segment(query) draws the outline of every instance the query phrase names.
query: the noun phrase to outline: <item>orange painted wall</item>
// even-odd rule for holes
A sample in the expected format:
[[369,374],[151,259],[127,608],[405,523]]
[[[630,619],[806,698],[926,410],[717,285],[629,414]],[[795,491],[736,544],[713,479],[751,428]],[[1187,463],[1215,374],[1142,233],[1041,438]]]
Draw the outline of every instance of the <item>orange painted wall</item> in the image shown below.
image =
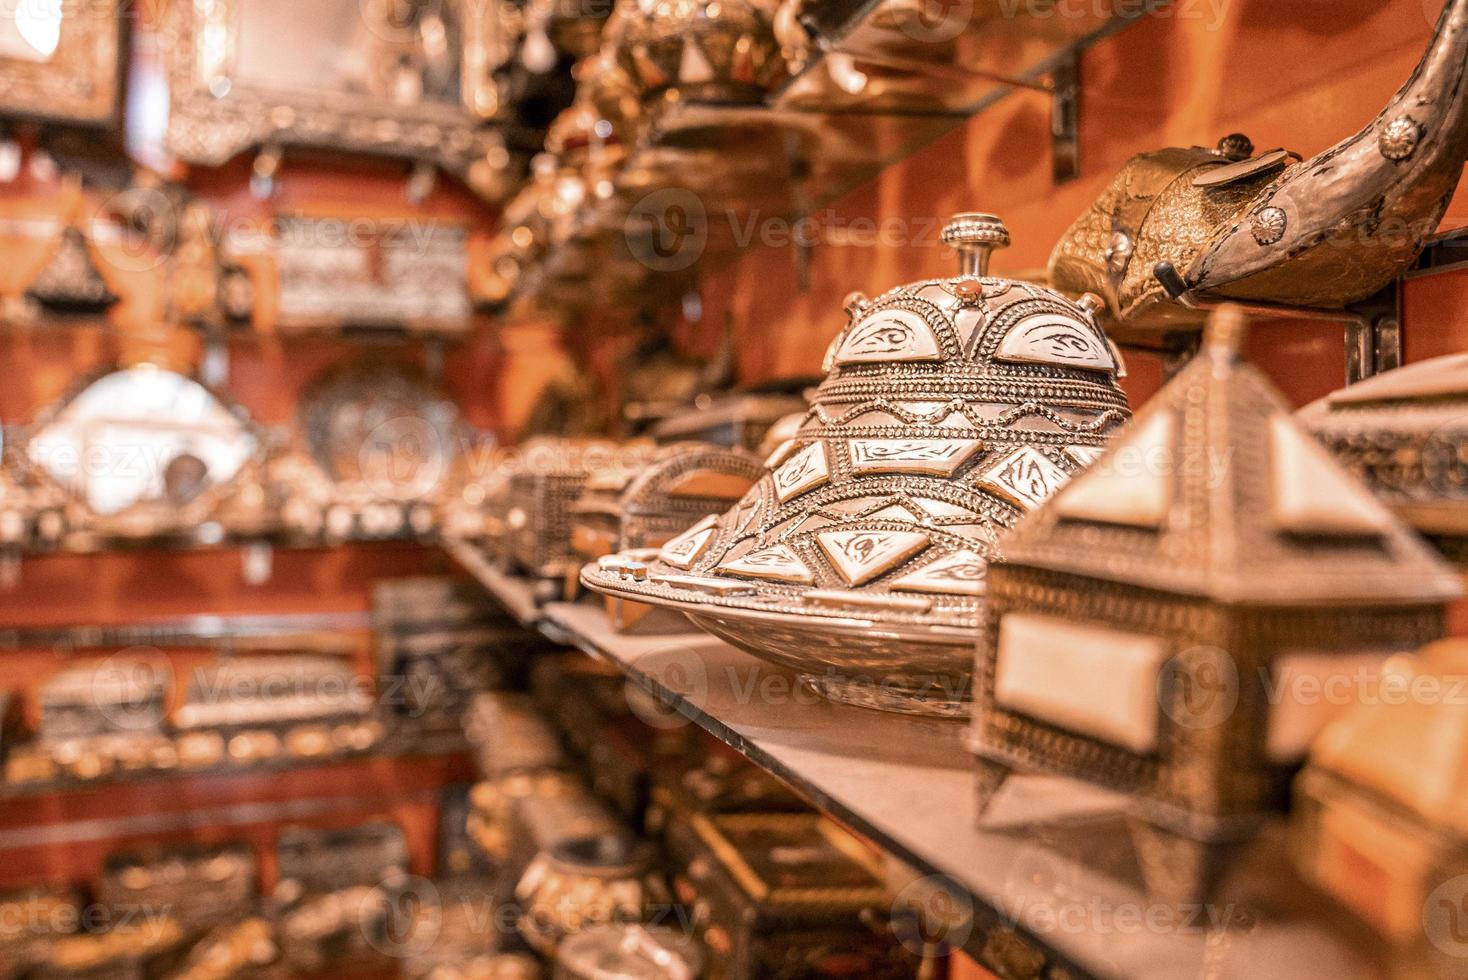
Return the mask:
[[[1057,187],[1050,177],[1047,98],[1028,93],[1011,96],[833,206],[835,225],[871,218],[882,228],[891,220],[910,243],[872,249],[826,243],[815,246],[806,291],[799,290],[792,247],[760,249],[702,282],[705,322],[692,346],[711,351],[725,310],[733,312],[738,329],[739,374],[744,381],[814,372],[827,344],[843,323],[842,299],[853,288],[872,294],[922,276],[951,274],[954,256],[936,241],[936,230],[951,213],[964,210],[993,210],[1009,223],[1015,245],[995,258],[994,271],[1009,274],[1042,268],[1054,243],[1132,154],[1169,145],[1211,145],[1228,132],[1245,132],[1261,150],[1282,145],[1309,156],[1368,123],[1410,74],[1428,41],[1442,0],[1176,0],[1171,10],[1149,17],[1087,51],[1082,62],[1082,174],[1078,180]],[[1258,325],[1247,352],[1300,405],[1341,385],[1345,367],[1340,327],[1328,323],[1274,322]],[[1410,286],[1407,297],[1407,357],[1417,359],[1468,346],[1468,329],[1458,323],[1468,276],[1452,275]],[[1132,354],[1129,391],[1137,402],[1154,392],[1161,376],[1155,357]],[[1459,196],[1444,225],[1468,225],[1468,195]]]

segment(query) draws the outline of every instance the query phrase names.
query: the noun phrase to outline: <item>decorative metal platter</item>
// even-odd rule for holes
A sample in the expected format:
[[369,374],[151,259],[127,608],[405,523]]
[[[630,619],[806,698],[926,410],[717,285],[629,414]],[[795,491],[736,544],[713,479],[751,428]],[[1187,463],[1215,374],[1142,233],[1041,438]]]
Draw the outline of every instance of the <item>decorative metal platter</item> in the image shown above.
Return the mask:
[[1009,242],[1003,223],[988,215],[961,215],[945,229],[945,240],[959,248],[963,275],[899,287],[872,301],[856,295],[848,303],[850,322],[827,352],[826,376],[797,435],[772,452],[760,481],[732,510],[700,521],[649,559],[635,554],[613,555],[583,569],[583,582],[595,591],[682,609],[699,626],[758,656],[801,672],[806,683],[833,700],[916,713],[966,717],[973,637],[983,618],[986,569],[1007,529],[1091,462],[1130,413],[1117,381],[1118,360],[1093,316],[1094,305],[1072,303],[1046,287],[985,276],[988,251]]
[[243,412],[197,381],[147,363],[92,379],[60,402],[26,438],[24,452],[32,467],[70,492],[86,514],[83,528],[112,536],[147,536],[195,529],[235,505],[262,506],[264,493],[248,479],[264,456],[262,440]]
[[300,428],[311,459],[336,485],[363,485],[379,498],[403,501],[415,500],[435,493],[449,477],[462,437],[459,411],[450,397],[419,372],[380,360],[365,360],[331,372],[317,381],[302,401],[299,413]]

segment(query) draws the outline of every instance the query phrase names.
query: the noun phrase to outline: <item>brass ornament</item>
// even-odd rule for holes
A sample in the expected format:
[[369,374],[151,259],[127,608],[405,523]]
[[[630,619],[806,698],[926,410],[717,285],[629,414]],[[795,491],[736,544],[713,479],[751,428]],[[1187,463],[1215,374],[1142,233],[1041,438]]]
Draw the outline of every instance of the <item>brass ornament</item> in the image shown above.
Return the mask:
[[789,76],[773,26],[773,4],[755,0],[622,0],[606,29],[606,42],[644,103],[684,101],[743,104],[759,103]]
[[1026,510],[1083,468],[1086,450],[1099,450],[1129,414],[1107,342],[1088,312],[1044,287],[986,276],[987,252],[1008,235],[993,216],[965,215],[949,227],[949,240],[960,248],[961,276],[906,285],[872,300],[851,301],[852,320],[829,347],[829,371],[799,429],[769,454],[765,474],[741,501],[711,523],[699,523],[653,556],[628,555],[583,568],[582,581],[596,592],[681,609],[699,626],[752,653],[800,672],[808,684],[832,699],[893,710],[958,717],[967,713],[971,636],[983,619],[982,584],[988,563],[1001,555],[1000,537]]
[[1310,438],[1263,375],[1238,360],[1243,314],[1228,308],[1214,316],[1201,353],[1114,440],[1108,453],[1011,531],[1003,544],[1006,560],[988,571],[989,617],[981,633],[975,674],[973,747],[979,759],[979,812],[985,812],[1010,772],[1036,772],[1087,780],[1131,796],[1132,829],[1146,884],[1158,899],[1204,901],[1219,883],[1232,847],[1247,841],[1272,809],[1329,711],[1293,693],[1290,677],[1330,683],[1376,669],[1389,654],[1413,649],[1443,633],[1446,605],[1462,592],[1457,576]]
[[1461,53],[1468,40],[1468,0],[1449,0],[1418,69],[1383,112],[1358,133],[1307,161],[1280,149],[1255,156],[1246,137],[1228,136],[1215,148],[1169,148],[1137,155],[1063,238],[1050,257],[1050,284],[1066,293],[1094,292],[1106,298],[1117,336],[1151,334],[1202,325],[1197,308],[1229,301],[1260,307],[1337,311],[1373,296],[1406,270],[1438,227],[1456,187],[1468,150],[1468,67]]

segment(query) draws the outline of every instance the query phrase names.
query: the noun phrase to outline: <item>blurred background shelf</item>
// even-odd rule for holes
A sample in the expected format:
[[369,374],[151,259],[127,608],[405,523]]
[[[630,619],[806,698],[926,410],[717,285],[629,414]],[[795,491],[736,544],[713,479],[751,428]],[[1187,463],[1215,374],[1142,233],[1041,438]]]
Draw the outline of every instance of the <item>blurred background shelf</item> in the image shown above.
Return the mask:
[[509,302],[512,307],[575,311],[610,305],[646,305],[655,297],[673,298],[773,233],[800,239],[791,228],[1016,90],[1042,91],[1052,96],[1055,173],[1061,180],[1075,176],[1079,51],[1127,27],[1136,17],[1099,5],[1078,11],[1057,11],[1051,3],[1021,5],[999,0],[981,0],[976,9],[956,4],[952,10],[880,3],[838,4],[812,13],[814,31],[807,62],[765,107],[674,102],[657,117],[609,184],[593,189],[571,220],[572,230],[523,271]]

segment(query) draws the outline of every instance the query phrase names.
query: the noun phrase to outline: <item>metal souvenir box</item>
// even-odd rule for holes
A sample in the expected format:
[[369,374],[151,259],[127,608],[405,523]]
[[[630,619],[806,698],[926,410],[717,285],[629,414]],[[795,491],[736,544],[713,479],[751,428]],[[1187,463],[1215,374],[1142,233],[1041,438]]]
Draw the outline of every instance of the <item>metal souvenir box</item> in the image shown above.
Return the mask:
[[1468,153],[1468,64],[1461,53],[1468,36],[1468,0],[1450,0],[1442,10],[1433,41],[1413,76],[1363,130],[1307,161],[1282,149],[1255,155],[1250,139],[1229,135],[1214,148],[1166,148],[1135,157],[1057,245],[1050,262],[1052,284],[1063,291],[1104,295],[1120,329],[1131,333],[1199,326],[1201,318],[1189,308],[1228,301],[1260,306],[1337,310],[1373,296],[1406,270],[1434,232],[1447,209]]
[[[700,520],[722,512],[737,502],[763,474],[759,458],[743,450],[696,443],[682,443],[657,450],[642,470],[610,470],[592,477],[583,496],[573,508],[572,546],[581,562],[594,561],[613,553],[659,549]],[[608,595],[607,611],[620,630],[646,623],[643,617],[652,607]],[[685,628],[682,617],[674,615],[674,627]]]
[[408,845],[402,829],[395,824],[384,821],[374,821],[357,826],[339,829],[288,828],[281,831],[277,841],[276,854],[279,881],[296,883],[303,894],[310,895],[334,893],[357,886],[373,886],[387,879],[405,872],[409,864]]
[[174,711],[173,724],[181,731],[206,729],[231,734],[254,730],[270,730],[286,735],[296,726],[307,724],[323,725],[363,721],[375,712],[373,699],[346,660],[336,657],[290,654],[231,656],[193,671],[185,701]]
[[1071,776],[1129,795],[1136,848],[1148,887],[1162,900],[1197,901],[1212,893],[1232,855],[1285,800],[1288,782],[1316,733],[1345,699],[1304,697],[1307,683],[1335,687],[1376,669],[1391,653],[1412,650],[1444,632],[1446,604],[1461,593],[1457,575],[1323,451],[1295,420],[1281,395],[1236,353],[1245,322],[1238,309],[1216,313],[1200,353],[1138,416],[1093,468],[1015,528],[1004,544],[1006,561],[990,570],[988,621],[981,635],[975,672],[973,746],[978,756],[981,813],[1012,771]]
[[1468,354],[1454,354],[1400,368],[1337,391],[1299,411],[1299,419],[1335,456],[1337,461],[1371,487],[1381,501],[1431,541],[1450,560],[1461,567],[1468,563]]
[[654,560],[606,560],[583,571],[584,584],[601,593],[682,609],[699,627],[772,662],[795,669],[826,697],[869,706],[958,717],[966,715],[973,635],[983,618],[986,566],[1000,555],[1002,532],[1087,466],[1130,413],[1117,380],[1117,359],[1088,307],[1037,285],[985,275],[989,250],[1008,243],[1008,230],[992,215],[959,215],[944,231],[961,256],[960,276],[904,285],[873,300],[854,295],[848,302],[850,321],[827,351],[826,376],[798,433],[771,453],[759,482],[732,510],[700,522],[662,548]]
[[700,400],[708,402],[660,420],[651,428],[650,436],[659,442],[698,441],[753,450],[758,449],[769,431],[776,423],[794,413],[802,413],[807,407],[806,400],[798,395],[775,392],[734,392]]
[[198,929],[248,917],[256,903],[258,867],[254,851],[245,842],[216,845],[178,845],[130,854],[113,854],[106,859],[96,891],[97,902],[120,913],[129,909],[168,908],[187,928]]
[[686,908],[709,957],[705,980],[750,980],[779,976],[819,977],[835,974],[881,980],[913,977],[917,962],[890,936],[867,922],[892,906],[880,869],[861,843],[821,815],[807,814],[699,814],[677,822],[669,830],[667,848],[674,867],[674,895]]
[[1310,762],[1295,782],[1294,855],[1305,876],[1348,907],[1386,940],[1402,976],[1447,977],[1458,973],[1465,940],[1462,899],[1468,860],[1468,700],[1453,695],[1468,685],[1468,647],[1460,640],[1448,640],[1426,647],[1419,656],[1394,659],[1382,672],[1379,698],[1356,707],[1325,730],[1312,748]]
[[645,443],[620,446],[613,443],[547,439],[528,444],[509,478],[505,521],[510,556],[523,572],[541,580],[560,581],[579,564],[572,549],[572,508],[580,499],[590,480],[598,474],[636,471],[649,460],[653,448]]
[[137,736],[161,731],[165,719],[172,682],[172,671],[167,663],[153,658],[120,656],[64,669],[44,681],[37,694],[40,707],[39,735],[42,741],[53,743],[104,735]]
[[485,777],[494,778],[513,773],[560,768],[565,765],[566,758],[554,731],[525,695],[495,692],[486,692],[475,697],[471,709],[465,719],[465,734],[476,753],[476,762]]

